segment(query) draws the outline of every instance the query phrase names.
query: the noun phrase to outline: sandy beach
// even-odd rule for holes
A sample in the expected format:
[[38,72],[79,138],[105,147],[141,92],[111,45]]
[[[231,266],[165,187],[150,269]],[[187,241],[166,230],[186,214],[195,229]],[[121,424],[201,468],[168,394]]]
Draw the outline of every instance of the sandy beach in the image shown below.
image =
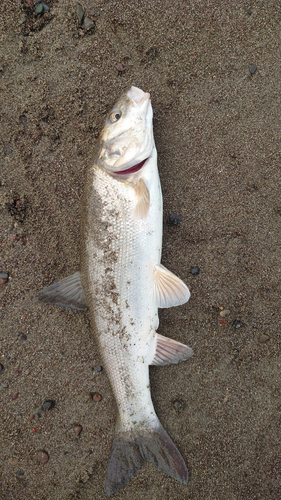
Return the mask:
[[[281,181],[280,126],[281,106],[281,5],[279,1],[138,1],[84,0],[77,12],[77,2],[67,0],[34,3],[30,0],[3,0],[0,5],[1,54],[0,59],[0,239],[0,500],[103,500],[105,475],[114,433],[116,411],[114,398],[91,331],[88,313],[80,313],[36,302],[38,290],[79,270],[79,241],[80,209],[85,170],[94,158],[95,144],[108,112],[118,97],[133,84],[150,93],[154,112],[154,132],[164,203],[164,227],[162,263],[186,282],[192,295],[188,304],[160,311],[160,333],[193,347],[193,358],[176,366],[150,368],[152,395],[157,414],[186,461],[191,476],[188,485],[181,485],[147,462],[125,488],[113,497],[117,500],[279,500],[281,485],[280,417],[281,403],[280,375]],[[37,460],[40,449],[47,453],[48,463]],[[90,395],[97,391],[103,399],[95,402]]]

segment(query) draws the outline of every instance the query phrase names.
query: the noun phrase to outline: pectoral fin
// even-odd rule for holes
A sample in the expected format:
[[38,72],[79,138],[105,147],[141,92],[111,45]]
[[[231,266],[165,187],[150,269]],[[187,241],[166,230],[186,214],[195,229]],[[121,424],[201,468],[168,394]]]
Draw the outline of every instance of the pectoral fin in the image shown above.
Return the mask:
[[134,219],[142,219],[147,217],[149,211],[150,203],[150,196],[149,191],[144,180],[143,179],[139,179],[136,186],[135,185],[135,190],[137,197],[137,203],[134,210],[133,215]]
[[37,298],[41,301],[52,303],[55,305],[67,308],[79,310],[83,310],[87,309],[87,305],[86,298],[81,284],[80,273],[81,272],[77,272],[45,288],[39,292]]
[[157,334],[156,341],[156,349],[155,354],[151,365],[161,365],[176,364],[181,361],[185,360],[192,356],[193,352],[191,348],[185,345],[170,338]]
[[183,281],[163,266],[161,265],[156,265],[154,271],[154,289],[155,299],[157,304],[159,308],[166,308],[181,305],[185,303],[189,300],[190,293],[188,288]]

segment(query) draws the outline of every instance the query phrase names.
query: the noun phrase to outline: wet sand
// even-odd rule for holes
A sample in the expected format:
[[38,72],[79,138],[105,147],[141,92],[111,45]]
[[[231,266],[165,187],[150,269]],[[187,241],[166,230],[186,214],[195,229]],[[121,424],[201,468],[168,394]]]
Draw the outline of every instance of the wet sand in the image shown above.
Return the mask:
[[[194,347],[194,357],[178,366],[151,369],[152,395],[159,418],[187,462],[190,473],[189,485],[180,485],[147,462],[131,483],[113,498],[132,500],[274,500],[280,498],[281,477],[280,430],[280,275],[281,173],[280,146],[281,2],[208,1],[174,2],[103,1],[82,3],[90,26],[88,31],[78,23],[75,1],[47,2],[51,11],[35,16],[31,2],[6,0],[0,4],[2,54],[0,59],[1,91],[1,160],[0,175],[1,251],[0,272],[10,273],[8,283],[0,285],[1,324],[0,425],[0,500],[103,500],[104,479],[114,433],[115,403],[105,372],[96,370],[102,364],[90,330],[88,314],[68,311],[34,301],[38,290],[79,269],[79,239],[80,205],[86,166],[93,161],[94,147],[106,115],[120,94],[133,84],[151,93],[154,116],[154,130],[164,202],[163,264],[184,279],[191,291],[191,300],[184,306],[161,311],[159,332]],[[49,453],[49,463],[42,464],[37,461],[38,449]],[[177,226],[168,223],[170,213],[181,216]],[[45,400],[55,400],[54,409],[41,409]],[[100,392],[103,401],[94,402],[89,393]],[[83,427],[79,437],[73,428],[78,423]],[[199,274],[192,275],[191,266],[199,266]]]

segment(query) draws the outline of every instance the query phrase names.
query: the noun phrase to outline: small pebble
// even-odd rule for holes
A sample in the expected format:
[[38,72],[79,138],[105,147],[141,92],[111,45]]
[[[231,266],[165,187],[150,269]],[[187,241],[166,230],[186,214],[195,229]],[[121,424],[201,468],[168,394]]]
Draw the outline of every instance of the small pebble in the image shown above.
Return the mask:
[[83,29],[87,31],[88,30],[92,29],[94,27],[95,23],[90,18],[86,17],[84,19],[83,25]]
[[75,424],[73,428],[74,433],[79,436],[82,430],[82,426],[79,424]]
[[43,6],[44,12],[49,12],[50,11],[50,7],[46,4],[43,2],[41,5]]
[[117,65],[116,63],[116,68],[118,72],[123,73],[126,71],[126,67],[123,65],[125,64],[119,63]]
[[232,324],[232,325],[235,329],[239,329],[240,327],[244,326],[244,323],[239,320],[234,320]]
[[34,435],[36,433],[38,429],[36,427],[32,427],[31,431]]
[[34,12],[39,15],[44,13],[44,7],[42,3],[38,4],[35,8]]
[[186,407],[186,403],[181,399],[176,399],[172,401],[172,404],[175,410],[178,414],[182,413],[182,412]]
[[171,225],[175,225],[175,226],[179,225],[181,219],[180,215],[174,214],[170,214],[169,217],[169,222]]
[[18,463],[18,459],[16,458],[10,458],[9,460],[8,458],[8,463],[11,465],[17,465]]
[[21,332],[20,337],[22,340],[27,340],[27,335],[22,333]]
[[199,267],[197,266],[193,266],[191,269],[191,274],[194,275],[198,275],[200,271]]
[[30,421],[34,420],[35,416],[34,414],[29,414],[28,417],[29,422]]
[[229,315],[231,311],[229,310],[221,310],[223,311],[219,311],[221,312],[219,313],[222,318],[223,318]]
[[93,401],[98,402],[100,402],[102,400],[102,396],[98,393],[96,392],[91,394]]
[[78,18],[79,24],[82,24],[84,17],[84,10],[80,3],[77,3],[76,6],[76,14]]
[[98,366],[96,370],[98,372],[100,372],[104,369],[103,368],[102,366]]
[[43,402],[42,407],[43,410],[50,410],[54,408],[56,404],[57,403],[53,400],[47,400]]
[[46,464],[48,462],[49,458],[49,457],[48,453],[44,450],[40,450],[39,452],[38,450],[37,456],[37,460],[42,464]]
[[249,66],[249,70],[251,74],[251,75],[255,74],[255,73],[257,69],[256,65],[252,64],[250,65]]
[[2,374],[3,373],[5,369],[4,365],[0,363],[0,374]]
[[15,392],[12,396],[12,400],[16,400],[18,398],[19,394],[18,390],[17,392]]
[[1,382],[1,386],[4,388],[8,388],[9,384],[6,382]]
[[20,242],[24,245],[26,245],[27,241],[27,239],[25,235],[22,235],[20,238]]
[[27,118],[26,115],[22,114],[20,117],[20,121],[23,123],[26,123],[27,122]]
[[9,147],[8,148],[7,146],[6,151],[8,154],[12,154],[13,153],[13,149]]
[[265,343],[269,341],[270,337],[266,334],[260,333],[262,334],[259,334],[258,338],[258,342],[261,343]]
[[0,285],[3,285],[7,283],[9,279],[9,275],[7,273],[1,272],[0,275]]

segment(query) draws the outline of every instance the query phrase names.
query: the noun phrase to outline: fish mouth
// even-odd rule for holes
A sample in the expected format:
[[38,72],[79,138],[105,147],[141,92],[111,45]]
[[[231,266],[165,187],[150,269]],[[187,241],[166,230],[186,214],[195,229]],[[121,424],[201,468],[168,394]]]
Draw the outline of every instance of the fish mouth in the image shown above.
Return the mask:
[[150,101],[150,94],[145,92],[138,88],[134,86],[132,86],[126,95],[131,99],[140,107],[144,106],[145,109],[147,109],[149,101]]
[[148,159],[147,157],[146,159],[145,159],[131,167],[125,170],[115,171],[114,174],[121,175],[126,175],[134,173],[140,170],[144,165]]

